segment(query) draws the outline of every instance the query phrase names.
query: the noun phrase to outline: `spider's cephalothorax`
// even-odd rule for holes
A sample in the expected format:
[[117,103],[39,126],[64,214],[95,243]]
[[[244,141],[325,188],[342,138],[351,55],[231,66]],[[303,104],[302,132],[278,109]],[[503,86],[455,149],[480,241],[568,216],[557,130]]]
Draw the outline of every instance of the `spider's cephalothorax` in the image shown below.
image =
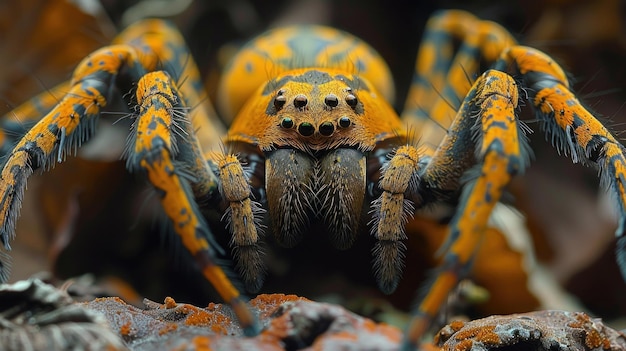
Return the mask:
[[[562,69],[548,56],[532,48],[519,46],[505,29],[460,11],[446,11],[435,14],[427,26],[416,65],[412,87],[400,117],[389,104],[395,95],[388,68],[378,54],[360,40],[344,32],[316,26],[282,28],[263,34],[245,46],[227,68],[217,95],[222,118],[218,120],[208,100],[201,98],[199,74],[179,34],[169,25],[156,19],[139,23],[122,32],[113,45],[94,52],[77,67],[71,81],[53,89],[53,94],[65,96],[58,102],[43,95],[16,109],[3,123],[17,115],[25,124],[35,124],[14,144],[5,136],[2,150],[9,150],[0,177],[0,240],[8,249],[27,181],[34,168],[49,166],[90,138],[103,108],[111,103],[113,87],[127,89],[128,82],[136,83],[136,97],[127,102],[137,105],[125,155],[128,170],[143,174],[156,190],[162,206],[175,231],[206,277],[226,302],[230,303],[247,333],[258,333],[256,320],[218,262],[219,247],[204,215],[210,211],[223,211],[221,226],[228,228],[239,274],[252,291],[263,284],[264,262],[261,246],[264,215],[278,244],[295,246],[314,220],[338,248],[348,249],[365,226],[377,242],[372,249],[375,276],[382,291],[392,292],[401,278],[406,241],[419,234],[419,217],[410,218],[419,208],[447,200],[455,206],[443,226],[447,239],[441,248],[440,267],[417,308],[407,330],[405,347],[416,344],[459,280],[467,275],[478,245],[489,229],[489,217],[512,178],[523,172],[529,161],[530,147],[523,133],[528,128],[518,117],[522,105],[532,109],[556,148],[576,161],[599,167],[603,183],[614,196],[621,219],[618,228],[618,263],[626,273],[625,205],[626,201],[626,159],[624,147],[576,98]],[[407,126],[420,137],[420,150],[408,142]],[[480,73],[479,62],[490,62],[492,69]],[[0,277],[6,274],[4,263],[0,262]],[[227,153],[215,153],[225,143]]]
[[[231,127],[224,143],[245,161],[249,156],[249,150],[256,150],[256,156],[265,160],[252,171],[251,184],[264,187],[271,229],[278,243],[288,247],[294,246],[311,227],[311,222],[320,220],[335,247],[345,249],[350,247],[366,222],[361,216],[373,206],[380,206],[380,200],[371,205],[372,198],[367,189],[373,189],[379,195],[378,182],[381,166],[389,161],[384,157],[397,147],[407,142],[400,119],[391,107],[365,78],[347,74],[343,71],[329,68],[305,68],[287,72],[263,85],[256,93],[257,98],[244,105]],[[384,218],[399,215],[402,219],[397,227],[402,228],[412,206],[400,197],[396,202],[383,204]],[[390,238],[396,248],[392,257],[381,258],[377,269],[383,269],[384,263],[389,262],[399,268],[402,244],[396,241],[405,238],[401,228]],[[417,157],[414,149],[408,165],[398,165],[414,169],[408,172],[404,187],[417,185]],[[381,276],[381,286],[390,293],[397,281],[399,271],[392,277]],[[240,271],[245,272],[256,266],[246,263],[245,258],[240,264]],[[372,208],[374,223],[380,223],[379,211]],[[257,289],[259,284],[249,280],[249,286]],[[257,280],[261,278],[256,272],[249,277]]]

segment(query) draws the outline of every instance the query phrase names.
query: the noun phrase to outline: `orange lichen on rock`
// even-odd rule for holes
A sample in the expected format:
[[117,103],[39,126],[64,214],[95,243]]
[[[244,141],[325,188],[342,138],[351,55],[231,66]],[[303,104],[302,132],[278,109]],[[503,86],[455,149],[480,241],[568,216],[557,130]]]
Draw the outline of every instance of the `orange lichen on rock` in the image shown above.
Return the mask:
[[226,326],[233,324],[233,319],[216,310],[208,310],[185,304],[182,309],[186,316],[184,323],[189,326],[205,326],[210,327],[212,332],[218,334],[226,335],[230,332]]
[[122,336],[123,337],[127,337],[131,334],[132,328],[132,324],[129,320],[127,323],[122,324],[122,325],[119,330],[119,332]]
[[[292,295],[261,295],[249,304],[265,328],[258,336],[246,337],[237,322],[231,318],[233,314],[228,305],[210,304],[205,309],[167,299],[161,304],[144,299],[145,309],[129,305],[119,298],[99,298],[83,303],[73,302],[63,291],[33,283],[34,287],[22,293],[23,288],[7,292],[12,294],[23,293],[28,302],[30,290],[44,289],[38,296],[56,296],[64,302],[58,311],[46,312],[58,314],[54,331],[64,327],[68,316],[82,315],[85,319],[81,330],[98,336],[109,345],[117,345],[115,350],[155,350],[166,351],[195,350],[199,351],[222,350],[257,350],[261,351],[308,350],[398,350],[403,335],[399,329],[359,316],[337,305],[315,302]],[[626,350],[626,335],[604,325],[600,319],[594,319],[583,313],[556,311],[543,311],[514,315],[495,316],[467,322],[453,321],[437,334],[434,344],[424,343],[422,349],[430,351],[455,351],[509,349],[534,351],[549,350],[585,351],[594,350],[619,351]],[[45,339],[58,340],[58,335],[51,330],[49,335],[32,329],[33,340]],[[46,331],[47,325],[37,328]],[[69,307],[68,315],[63,313]],[[27,339],[19,338],[20,343]]]
[[211,302],[211,303],[208,304],[206,308],[208,310],[214,311],[219,310],[221,309],[223,305]]
[[261,294],[256,297],[250,301],[250,306],[258,310],[259,314],[259,318],[263,319],[268,317],[272,313],[281,305],[286,302],[295,301],[311,301],[305,298],[296,295],[276,294]]
[[468,328],[461,330],[456,333],[454,337],[458,340],[462,340],[471,339],[481,342],[487,345],[495,345],[501,342],[500,338],[495,332],[496,325],[492,325],[488,326],[475,328]]
[[466,323],[460,320],[454,320],[449,324],[452,330],[456,332],[457,331],[464,327],[465,324]]
[[305,298],[296,295],[280,294],[261,294],[256,297],[250,301],[250,305],[257,308],[261,307],[274,306],[278,306],[286,302],[295,301],[311,301]]
[[626,335],[606,326],[598,319],[592,319],[587,314],[579,312],[549,311],[540,311],[528,313],[500,316],[493,316],[460,324],[454,323],[443,328],[437,335],[435,344],[445,351],[464,351],[472,349],[490,350],[515,345],[515,349],[533,350],[561,350],[576,351],[603,350],[620,351],[626,349]]
[[192,339],[191,343],[193,344],[194,348],[195,351],[211,351],[212,349],[210,345],[211,345],[211,339],[210,337],[202,336],[197,336]]
[[172,297],[166,297],[164,301],[164,308],[168,308],[169,309],[174,308],[178,305]]
[[456,351],[467,351],[472,349],[475,343],[479,343],[482,348],[486,347],[498,345],[503,342],[495,331],[496,325],[477,326],[466,328],[464,328],[466,324],[461,321],[453,321],[435,336],[435,344],[439,344],[442,340],[446,340],[452,337],[456,341],[453,350]]
[[397,350],[402,334],[400,330],[389,325],[376,323],[370,320],[352,313],[337,305],[315,302],[293,295],[262,295],[250,301],[250,306],[258,316],[262,325],[266,326],[262,333],[254,337],[244,337],[242,330],[236,321],[231,318],[232,314],[228,305],[210,304],[205,308],[176,302],[169,298],[161,304],[145,300],[146,308],[144,310],[131,306],[116,298],[99,299],[85,304],[86,307],[103,313],[113,329],[120,331],[122,327],[131,328],[133,332],[123,338],[131,351],[134,345],[140,345],[144,349],[175,350],[198,350],[202,351],[242,349],[267,350],[306,349],[315,350],[356,349]]
[[611,344],[610,340],[597,329],[596,324],[587,314],[579,313],[575,313],[575,318],[576,320],[568,324],[569,327],[574,328],[584,329],[585,335],[585,344],[588,348],[593,349],[600,348],[607,350],[611,348]]
[[163,335],[171,332],[176,330],[179,327],[177,326],[179,325],[171,323],[173,324],[169,324],[159,330],[159,335]]

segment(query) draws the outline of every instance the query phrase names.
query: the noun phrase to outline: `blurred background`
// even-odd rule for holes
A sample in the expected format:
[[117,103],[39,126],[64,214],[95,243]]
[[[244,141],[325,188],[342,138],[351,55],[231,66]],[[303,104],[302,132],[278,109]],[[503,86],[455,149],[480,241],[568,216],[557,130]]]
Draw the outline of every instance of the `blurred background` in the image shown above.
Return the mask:
[[[141,18],[157,16],[170,19],[180,28],[202,72],[209,97],[213,99],[222,68],[239,45],[268,28],[291,23],[316,23],[332,25],[356,35],[372,45],[388,62],[396,81],[397,100],[393,105],[400,110],[411,79],[420,40],[427,19],[436,10],[450,8],[465,9],[483,19],[496,21],[509,30],[521,43],[541,49],[554,57],[570,73],[578,96],[620,137],[625,129],[626,75],[626,4],[620,0],[484,1],[389,1],[326,0],[274,1],[230,0],[226,1],[160,0],[128,1],[0,0],[0,115],[15,119],[10,111],[21,103],[69,78],[74,66],[91,51],[107,44],[121,28]],[[30,181],[12,253],[12,282],[47,270],[62,280],[91,272],[124,295],[137,298],[144,296],[161,301],[166,294],[174,295],[178,300],[203,303],[210,288],[190,269],[184,270],[186,260],[170,253],[181,246],[153,231],[157,207],[147,197],[145,182],[127,174],[118,156],[126,136],[112,134],[111,138],[93,147],[100,152],[94,159],[72,158],[42,176],[36,176]],[[536,125],[531,123],[535,133],[530,136],[536,159],[524,176],[516,179],[512,187],[517,206],[523,213],[535,245],[537,258],[567,295],[592,313],[608,320],[626,315],[626,285],[619,275],[614,254],[615,209],[609,196],[598,189],[597,171],[577,165],[554,151]],[[274,284],[269,285],[278,292],[289,293],[291,281]],[[343,280],[330,279],[324,291],[342,289]],[[324,274],[324,253],[318,256],[313,266]],[[362,274],[370,275],[369,257],[359,265]],[[412,297],[405,297],[395,307],[406,309]],[[129,228],[142,234],[129,235]]]

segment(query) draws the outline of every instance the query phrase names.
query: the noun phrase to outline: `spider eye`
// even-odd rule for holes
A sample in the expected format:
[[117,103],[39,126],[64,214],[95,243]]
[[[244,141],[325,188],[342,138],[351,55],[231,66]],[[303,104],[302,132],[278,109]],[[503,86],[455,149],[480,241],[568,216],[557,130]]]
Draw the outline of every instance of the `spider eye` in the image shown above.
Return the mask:
[[288,129],[293,127],[294,123],[292,119],[288,117],[284,117],[281,122],[281,127]]
[[337,96],[333,94],[330,94],[326,96],[324,101],[327,106],[331,107],[335,107],[337,106],[339,101]]
[[321,124],[319,128],[320,134],[322,134],[324,136],[329,136],[333,134],[334,130],[334,126],[332,122],[325,122]]
[[285,96],[281,95],[277,95],[274,100],[274,108],[275,106],[276,110],[280,110],[285,104],[286,103],[286,99]]
[[352,108],[355,108],[357,104],[357,98],[356,96],[352,94],[348,94],[345,98],[346,103]]
[[340,127],[345,128],[349,127],[351,125],[351,121],[349,117],[345,116],[343,116],[339,119],[338,123]]
[[298,94],[294,99],[294,106],[297,108],[302,108],[307,105],[308,101],[306,96],[302,94]]
[[303,136],[311,136],[314,132],[314,128],[312,124],[308,122],[302,122],[298,127],[298,132]]

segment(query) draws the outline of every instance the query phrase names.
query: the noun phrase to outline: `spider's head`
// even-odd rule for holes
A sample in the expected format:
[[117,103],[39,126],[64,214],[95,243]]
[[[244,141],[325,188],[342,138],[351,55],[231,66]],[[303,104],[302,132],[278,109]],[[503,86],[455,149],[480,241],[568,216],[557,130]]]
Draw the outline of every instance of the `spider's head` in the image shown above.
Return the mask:
[[228,141],[244,141],[258,145],[260,149],[266,151],[278,148],[292,148],[307,152],[315,152],[343,147],[357,148],[364,151],[372,150],[378,142],[402,133],[402,125],[396,113],[365,78],[331,69],[298,69],[287,73],[270,81],[258,91],[254,98],[246,104],[233,123],[229,132]]

